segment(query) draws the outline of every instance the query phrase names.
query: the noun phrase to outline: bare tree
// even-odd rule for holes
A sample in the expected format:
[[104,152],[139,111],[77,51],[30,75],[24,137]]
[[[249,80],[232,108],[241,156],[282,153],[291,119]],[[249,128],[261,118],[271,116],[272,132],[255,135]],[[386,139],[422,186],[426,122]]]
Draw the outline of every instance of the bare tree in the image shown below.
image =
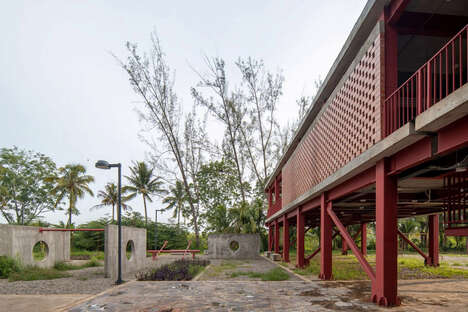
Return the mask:
[[278,125],[275,115],[279,99],[282,94],[282,89],[284,78],[280,73],[272,74],[266,70],[263,61],[258,61],[249,57],[246,59],[239,59],[236,64],[242,75],[242,84],[244,88],[243,92],[246,102],[248,117],[244,120],[243,124],[240,128],[244,148],[251,168],[258,182],[257,185],[263,187],[272,169],[274,158],[273,142],[275,134],[275,129]]
[[[151,40],[152,44],[149,54],[140,54],[137,50],[137,45],[127,42],[126,46],[128,51],[128,56],[126,62],[118,60],[122,68],[128,73],[129,77],[130,83],[134,90],[142,99],[144,109],[140,110],[140,118],[148,124],[151,130],[155,130],[158,135],[159,140],[159,144],[154,144],[154,140],[149,142],[153,149],[155,155],[161,155],[161,148],[164,149],[163,153],[169,152],[176,164],[176,168],[186,191],[187,199],[190,209],[197,245],[199,242],[199,236],[198,213],[195,205],[196,198],[190,186],[191,183],[184,154],[183,145],[180,135],[181,108],[178,99],[174,90],[174,76],[166,62],[159,40],[156,34],[151,34]],[[168,167],[168,171],[172,170]]]
[[[210,113],[216,118],[223,123],[226,128],[225,138],[223,146],[223,150],[231,156],[236,166],[236,172],[241,195],[244,202],[246,201],[246,190],[243,173],[243,156],[239,144],[241,141],[240,135],[241,135],[240,129],[242,126],[243,119],[246,113],[242,99],[242,95],[238,92],[229,92],[224,60],[220,58],[207,59],[206,61],[209,72],[207,75],[199,75],[201,81],[196,88],[192,88],[192,95],[198,104],[207,108]],[[209,88],[217,98],[204,96],[198,89],[198,88]]]

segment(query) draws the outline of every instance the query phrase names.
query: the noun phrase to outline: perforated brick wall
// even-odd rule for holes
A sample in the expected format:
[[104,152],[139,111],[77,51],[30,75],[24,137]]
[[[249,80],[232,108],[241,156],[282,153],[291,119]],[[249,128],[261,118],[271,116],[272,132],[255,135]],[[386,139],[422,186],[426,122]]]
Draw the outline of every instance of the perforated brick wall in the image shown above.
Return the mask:
[[282,170],[283,207],[319,183],[380,140],[380,108],[382,99],[381,84],[381,59],[383,44],[383,35],[379,34],[370,43],[368,48],[358,55],[358,60],[354,62],[326,103],[295,150]]

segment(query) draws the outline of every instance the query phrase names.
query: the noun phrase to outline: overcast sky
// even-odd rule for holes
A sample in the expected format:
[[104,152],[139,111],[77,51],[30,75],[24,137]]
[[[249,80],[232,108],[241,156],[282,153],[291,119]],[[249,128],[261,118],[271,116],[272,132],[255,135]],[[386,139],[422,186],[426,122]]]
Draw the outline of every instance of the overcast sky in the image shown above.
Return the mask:
[[[302,95],[311,95],[314,91],[314,81],[319,77],[324,78],[340,50],[365,4],[365,0],[256,1],[252,0],[222,1],[75,1],[11,0],[0,3],[0,147],[18,147],[43,153],[50,157],[60,166],[70,163],[84,164],[97,181],[91,186],[96,194],[107,182],[116,180],[116,171],[96,170],[93,165],[99,158],[124,164],[123,174],[128,174],[128,165],[133,160],[144,160],[149,148],[138,139],[140,126],[135,109],[138,99],[130,87],[126,75],[117,65],[110,52],[125,58],[125,41],[137,42],[143,48],[148,46],[150,32],[156,28],[171,68],[176,72],[176,91],[186,112],[190,109],[191,103],[189,88],[197,83],[198,79],[192,68],[203,71],[204,67],[203,55],[223,57],[230,64],[239,57],[262,58],[270,70],[282,70],[285,77],[284,94],[280,101],[279,114],[281,123],[292,120],[296,113],[295,100]],[[109,209],[88,211],[99,200],[88,196],[77,204],[81,214],[73,219],[79,224],[111,213]],[[62,212],[45,215],[47,221],[55,223],[66,218]],[[134,209],[143,213],[142,202],[136,199],[131,204]],[[153,218],[155,208],[161,208],[161,204],[157,202],[149,205],[149,215]],[[165,213],[162,220],[167,222],[170,213]]]

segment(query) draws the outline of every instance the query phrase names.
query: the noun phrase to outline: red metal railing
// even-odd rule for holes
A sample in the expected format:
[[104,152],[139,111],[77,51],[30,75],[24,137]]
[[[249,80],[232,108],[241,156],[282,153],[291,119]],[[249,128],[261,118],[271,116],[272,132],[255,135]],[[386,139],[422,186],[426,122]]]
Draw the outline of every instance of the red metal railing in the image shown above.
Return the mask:
[[415,119],[415,117],[423,112],[436,103],[468,82],[468,25],[467,25],[456,35],[425,64],[420,68],[404,83],[385,100],[384,111],[384,133],[386,137],[405,124]]

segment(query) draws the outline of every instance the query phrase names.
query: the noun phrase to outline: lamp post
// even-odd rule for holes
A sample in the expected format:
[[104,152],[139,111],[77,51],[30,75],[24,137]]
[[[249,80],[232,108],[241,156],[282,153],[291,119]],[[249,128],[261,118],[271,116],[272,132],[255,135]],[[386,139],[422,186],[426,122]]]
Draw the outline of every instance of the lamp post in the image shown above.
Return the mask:
[[158,211],[165,211],[161,209],[155,209],[155,227],[154,231],[155,229],[154,238],[155,240],[154,247],[156,251],[158,249],[157,242],[157,215]]
[[118,167],[118,277],[116,281],[117,285],[123,283],[122,276],[122,242],[121,219],[121,163],[111,164],[104,160],[99,160],[95,163],[96,168],[103,169],[109,169],[113,167]]

